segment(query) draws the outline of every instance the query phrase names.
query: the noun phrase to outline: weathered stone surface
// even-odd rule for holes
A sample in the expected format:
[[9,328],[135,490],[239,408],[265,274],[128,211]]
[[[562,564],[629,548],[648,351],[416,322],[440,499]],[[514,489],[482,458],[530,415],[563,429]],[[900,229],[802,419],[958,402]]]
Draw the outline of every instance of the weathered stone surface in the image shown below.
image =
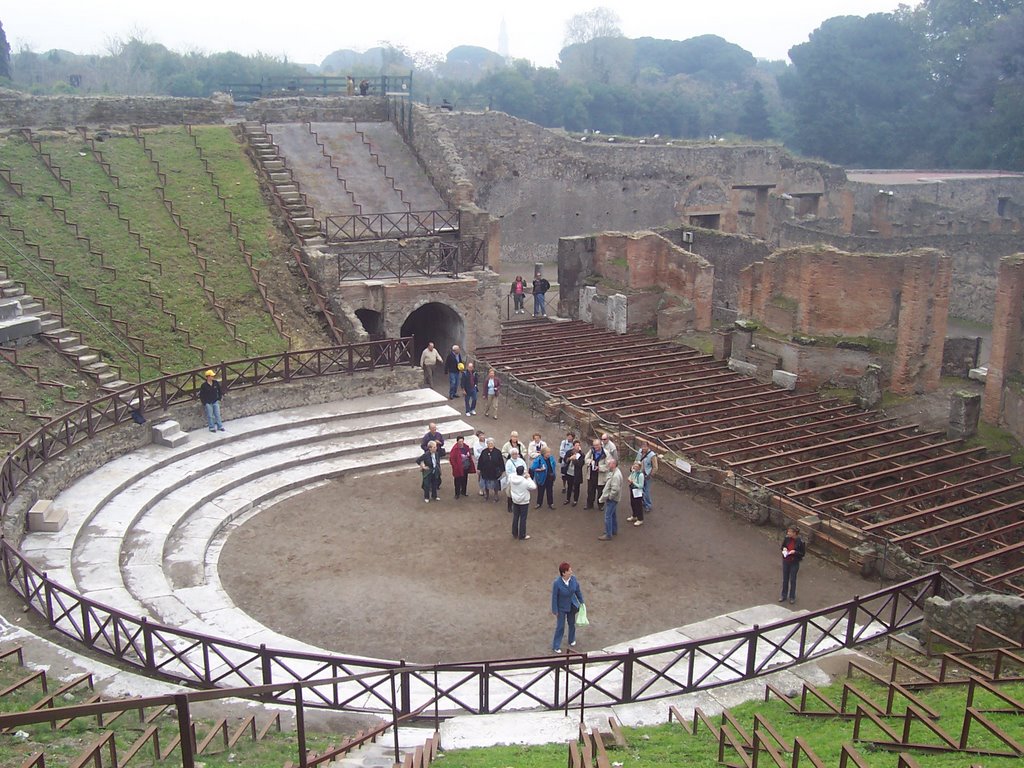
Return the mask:
[[856,387],[857,401],[862,409],[871,410],[878,408],[882,399],[882,386],[881,382],[882,368],[878,365],[871,364],[867,366]]
[[950,406],[949,421],[947,429],[947,436],[952,439],[966,439],[977,433],[978,425],[981,409],[981,393],[958,391],[950,394]]
[[772,383],[789,390],[796,390],[798,378],[796,374],[782,370],[776,369],[772,371]]
[[983,625],[1009,637],[1018,638],[1024,633],[1024,598],[1006,595],[983,594],[957,598],[948,601],[938,597],[929,598],[925,601],[924,614],[925,629],[933,629],[966,643],[970,643],[976,626]]
[[756,376],[758,368],[755,364],[746,362],[733,357],[729,359],[728,364],[729,369],[741,374],[751,376]]

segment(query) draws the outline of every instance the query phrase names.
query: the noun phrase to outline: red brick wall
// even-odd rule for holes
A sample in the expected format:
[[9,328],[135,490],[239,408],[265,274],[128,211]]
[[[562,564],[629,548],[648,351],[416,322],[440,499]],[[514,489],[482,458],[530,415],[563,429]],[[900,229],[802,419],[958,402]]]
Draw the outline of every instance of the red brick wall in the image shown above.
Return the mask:
[[1024,297],[1024,253],[1001,258],[999,265],[990,357],[982,408],[982,419],[988,423],[996,425],[1003,423],[1004,386],[1009,375],[1021,372],[1022,348],[1022,301]]
[[703,258],[677,246],[665,238],[652,232],[629,233],[604,233],[595,237],[594,267],[597,274],[633,290],[661,288],[667,293],[687,299],[693,304],[695,313],[695,327],[699,330],[711,329],[712,297],[714,282],[713,267]]
[[[921,249],[902,255],[849,254],[825,245],[801,247],[779,251],[741,272],[739,317],[752,318],[776,330],[818,336],[868,337],[894,343],[892,390],[903,393],[929,391],[938,386],[949,301],[952,267],[951,259],[936,249]],[[782,329],[772,325],[792,316],[794,320]]]

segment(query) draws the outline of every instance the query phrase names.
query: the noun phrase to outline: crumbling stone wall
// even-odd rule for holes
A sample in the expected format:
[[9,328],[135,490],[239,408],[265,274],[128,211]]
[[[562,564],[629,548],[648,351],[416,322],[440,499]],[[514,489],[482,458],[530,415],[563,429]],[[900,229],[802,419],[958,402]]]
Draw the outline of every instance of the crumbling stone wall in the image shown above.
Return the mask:
[[741,272],[739,316],[756,320],[781,333],[814,336],[868,337],[893,344],[891,389],[898,393],[930,391],[938,387],[946,326],[951,276],[950,259],[939,251],[925,249],[897,256],[845,253],[826,246],[808,246],[776,252],[762,262],[755,263]]
[[[598,278],[598,293],[621,292],[628,295],[643,292],[663,293],[667,304],[683,303],[693,308],[693,326],[699,330],[710,330],[714,271],[710,264],[699,255],[686,251],[655,232],[643,231],[629,234],[606,232],[586,237],[562,238],[559,242],[559,313],[576,318],[584,314],[579,305],[580,288]],[[653,301],[632,301],[631,328],[653,324],[660,303]],[[650,318],[641,317],[644,312],[650,312]]]
[[[712,265],[714,272],[714,284],[712,296],[712,319],[716,325],[730,323],[736,320],[740,277],[742,269],[769,256],[772,250],[768,242],[746,235],[732,234],[720,231],[687,226],[658,232],[664,237],[684,249],[700,255]],[[684,242],[684,233],[689,233],[689,242]]]
[[62,129],[81,125],[93,127],[107,127],[113,125],[149,124],[210,124],[222,122],[234,112],[234,103],[229,99],[220,99],[126,96],[34,96],[3,89],[0,93],[0,127],[9,128],[29,127],[42,129],[57,128]]
[[[949,312],[951,316],[988,324],[993,320],[999,259],[1021,250],[1021,235],[976,233],[972,234],[927,235],[923,234],[897,235],[888,238],[866,235],[849,235],[820,228],[823,222],[817,221],[811,224],[786,223],[781,227],[780,246],[786,248],[802,245],[828,244],[847,252],[901,253],[920,248],[936,248],[944,251],[953,259],[953,278]],[[717,277],[719,265],[715,263]]]
[[503,260],[529,262],[555,259],[557,238],[597,231],[630,231],[642,228],[675,225],[688,214],[687,199],[695,211],[706,212],[709,203],[706,194],[693,192],[693,183],[702,178],[714,179],[722,199],[726,225],[734,224],[741,231],[753,231],[753,217],[734,212],[732,206],[752,206],[742,194],[735,200],[732,192],[734,185],[765,184],[779,192],[812,184],[825,191],[846,181],[844,172],[833,165],[796,159],[778,146],[684,146],[620,144],[594,140],[585,142],[500,112],[470,113],[415,109],[413,145],[439,190],[471,194],[476,205],[503,219]]
[[247,105],[239,112],[244,113],[245,119],[264,123],[293,122],[332,122],[345,121],[366,122],[388,122],[387,101],[380,97],[342,96],[321,97],[297,95],[293,96],[260,99]]
[[1024,297],[1024,252],[1000,260],[992,334],[992,346],[988,366],[982,410],[982,419],[992,425],[1006,425],[1019,439],[1024,437],[1024,409],[1020,409],[1021,395],[1021,376],[1024,369],[1024,315],[1021,310]]
[[965,643],[971,643],[976,626],[982,625],[1011,638],[1020,638],[1024,632],[1024,598],[1009,595],[982,594],[961,597],[949,600],[938,597],[927,598],[924,607],[924,629],[937,631]]

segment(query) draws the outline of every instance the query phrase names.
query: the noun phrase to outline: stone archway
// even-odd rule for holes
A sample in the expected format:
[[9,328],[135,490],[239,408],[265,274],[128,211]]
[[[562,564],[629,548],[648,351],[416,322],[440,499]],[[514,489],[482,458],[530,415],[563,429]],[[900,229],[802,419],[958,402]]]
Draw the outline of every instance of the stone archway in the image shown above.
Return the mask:
[[416,360],[429,341],[433,341],[437,350],[444,356],[454,343],[465,347],[465,322],[462,316],[447,304],[436,302],[429,302],[411,312],[401,326],[400,334],[403,338],[411,335],[414,339],[414,355]]

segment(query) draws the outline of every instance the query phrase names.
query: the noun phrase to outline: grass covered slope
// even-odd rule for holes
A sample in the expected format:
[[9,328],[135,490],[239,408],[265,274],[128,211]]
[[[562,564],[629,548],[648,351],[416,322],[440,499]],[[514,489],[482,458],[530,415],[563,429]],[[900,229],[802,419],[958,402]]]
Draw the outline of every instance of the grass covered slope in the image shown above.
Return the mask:
[[[185,128],[166,128],[143,133],[164,177],[143,150],[141,141],[128,133],[115,134],[97,145],[109,167],[109,175],[80,136],[63,132],[35,136],[71,185],[70,193],[53,177],[32,145],[18,135],[0,139],[0,164],[23,189],[21,198],[5,186],[0,189],[0,227],[0,263],[6,263],[11,278],[25,282],[30,293],[46,298],[48,306],[59,306],[59,284],[103,323],[103,333],[68,325],[83,332],[86,343],[102,350],[128,373],[135,370],[134,352],[146,351],[143,376],[252,355],[272,353],[288,347],[256,287],[222,202]],[[262,202],[258,182],[228,127],[202,128],[203,142],[211,147],[206,160],[222,190],[232,190],[227,203],[255,263],[273,259],[269,245],[274,230],[270,214]],[[57,276],[25,246],[17,229],[24,230],[27,241],[37,244],[44,259],[52,260]]]

